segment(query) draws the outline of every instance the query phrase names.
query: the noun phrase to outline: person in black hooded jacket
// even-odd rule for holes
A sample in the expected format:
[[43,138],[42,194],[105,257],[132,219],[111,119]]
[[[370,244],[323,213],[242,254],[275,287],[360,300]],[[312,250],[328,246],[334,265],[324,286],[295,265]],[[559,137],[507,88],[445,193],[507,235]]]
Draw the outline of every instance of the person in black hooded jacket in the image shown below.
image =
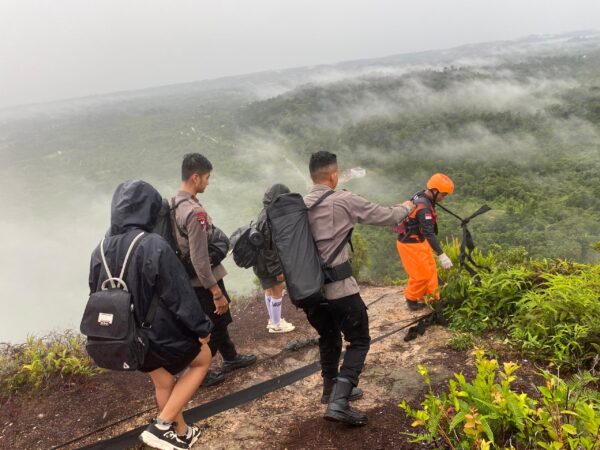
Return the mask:
[[270,333],[283,333],[293,331],[296,327],[281,317],[284,285],[284,278],[282,269],[277,251],[271,237],[271,233],[267,219],[266,209],[278,195],[290,193],[290,189],[286,186],[278,183],[270,187],[265,193],[263,199],[263,203],[264,207],[257,218],[257,230],[263,234],[264,240],[264,246],[259,250],[256,264],[253,268],[255,274],[259,280],[263,289],[265,290],[265,303],[268,311],[269,317],[267,328]]
[[[188,426],[183,419],[182,411],[200,385],[211,363],[211,353],[208,344],[213,325],[203,312],[197,300],[184,267],[168,243],[159,235],[150,233],[156,222],[161,205],[161,196],[150,184],[140,180],[124,182],[118,186],[112,199],[111,214],[111,226],[104,242],[104,252],[109,269],[114,273],[118,273],[131,243],[140,232],[147,232],[131,256],[125,280],[132,297],[136,319],[140,324],[146,316],[154,295],[159,297],[153,321],[146,331],[149,342],[149,348],[140,371],[148,372],[154,385],[159,414],[156,420],[142,433],[141,438],[148,445],[157,448],[187,449],[198,439],[199,429],[195,426]],[[89,286],[91,292],[98,292],[107,276],[103,266],[101,253],[99,245],[92,254],[90,267]]]

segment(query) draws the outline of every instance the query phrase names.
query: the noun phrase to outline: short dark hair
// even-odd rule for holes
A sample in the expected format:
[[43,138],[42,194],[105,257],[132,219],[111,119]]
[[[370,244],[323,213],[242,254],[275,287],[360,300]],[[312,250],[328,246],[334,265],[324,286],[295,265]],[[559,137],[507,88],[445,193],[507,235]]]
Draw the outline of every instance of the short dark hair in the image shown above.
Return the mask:
[[182,180],[185,181],[189,179],[193,174],[198,173],[202,175],[212,171],[213,167],[210,161],[204,156],[198,153],[189,153],[184,156],[182,164]]
[[311,155],[309,165],[309,169],[311,178],[316,179],[320,179],[323,175],[322,171],[332,165],[337,165],[337,157],[335,154],[325,151],[320,151]]

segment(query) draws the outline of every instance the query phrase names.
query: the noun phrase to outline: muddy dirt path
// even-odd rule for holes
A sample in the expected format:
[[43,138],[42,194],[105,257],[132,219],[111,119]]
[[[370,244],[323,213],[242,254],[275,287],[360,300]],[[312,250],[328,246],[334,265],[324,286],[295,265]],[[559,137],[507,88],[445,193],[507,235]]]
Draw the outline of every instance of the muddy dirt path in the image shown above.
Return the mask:
[[[251,403],[220,414],[205,421],[205,433],[195,448],[209,450],[308,448],[322,448],[340,449],[373,447],[360,437],[366,429],[352,430],[342,425],[328,423],[321,418],[325,407],[319,403],[321,392],[321,378],[318,373],[289,386],[267,395]],[[440,327],[432,327],[425,335],[410,343],[403,342],[405,331],[400,332],[372,345],[361,380],[360,386],[366,391],[364,398],[354,403],[355,407],[364,411],[374,411],[366,428],[377,428],[378,423],[387,423],[388,413],[382,410],[378,415],[377,410],[388,406],[391,401],[396,409],[401,399],[413,400],[423,392],[424,387],[416,370],[416,365],[421,362],[430,361],[427,365],[431,368],[433,381],[447,379],[452,373],[442,362],[447,356],[444,348],[449,336],[446,330]],[[364,288],[362,294],[366,304],[379,300],[369,308],[371,336],[375,338],[401,326],[418,316],[406,308],[400,288]],[[283,370],[291,370],[316,360],[319,356],[316,346],[311,349],[286,356],[281,363]],[[269,370],[265,376],[280,374],[278,367]],[[407,448],[415,448],[404,437]]]
[[[425,388],[415,368],[418,363],[426,362],[434,383],[449,378],[452,372],[461,370],[466,361],[464,354],[450,351],[446,345],[449,337],[446,329],[437,326],[428,329],[425,335],[409,343],[404,343],[405,330],[372,345],[360,385],[365,391],[364,398],[354,403],[356,408],[369,412],[370,423],[366,427],[354,429],[324,421],[322,417],[325,407],[320,404],[321,378],[318,373],[239,407],[221,413],[201,422],[204,432],[194,449],[347,449],[370,448],[415,448],[401,432],[411,430],[397,404],[403,399],[413,402],[423,394]],[[153,389],[144,374],[107,373],[82,383],[50,391],[42,398],[15,398],[0,410],[0,448],[48,449],[103,427],[109,427],[63,448],[72,449],[103,440],[148,423],[157,414],[153,407]],[[289,372],[318,360],[318,349],[314,342],[316,335],[302,312],[288,304],[284,305],[284,317],[298,327],[292,333],[273,335],[266,331],[266,312],[262,298],[256,297],[239,304],[234,310],[234,322],[229,328],[240,353],[255,353],[259,359],[258,365],[229,374],[227,381],[219,386],[201,389],[189,404],[191,408]],[[371,335],[374,339],[407,323],[419,316],[405,307],[401,287],[362,287],[362,296],[369,308]],[[286,345],[312,340],[298,350],[286,350]],[[221,363],[215,358],[214,366]]]

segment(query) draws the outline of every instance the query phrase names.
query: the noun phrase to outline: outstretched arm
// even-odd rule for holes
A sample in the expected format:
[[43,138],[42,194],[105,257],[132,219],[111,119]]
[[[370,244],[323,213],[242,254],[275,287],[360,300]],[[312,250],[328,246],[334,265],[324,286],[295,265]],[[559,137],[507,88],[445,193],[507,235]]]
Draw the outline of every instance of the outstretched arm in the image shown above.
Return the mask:
[[360,195],[352,194],[350,199],[352,204],[351,210],[353,214],[354,222],[363,224],[384,226],[389,225],[396,225],[402,222],[414,210],[415,206],[411,201],[408,201],[393,207],[384,207],[368,201]]

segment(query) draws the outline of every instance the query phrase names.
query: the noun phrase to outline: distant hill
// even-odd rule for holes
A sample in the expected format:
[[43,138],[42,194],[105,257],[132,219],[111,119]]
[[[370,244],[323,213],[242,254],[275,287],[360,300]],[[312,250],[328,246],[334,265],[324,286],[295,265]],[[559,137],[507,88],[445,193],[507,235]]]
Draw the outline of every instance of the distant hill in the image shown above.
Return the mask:
[[[227,232],[254,218],[261,206],[262,193],[274,182],[283,182],[301,193],[308,187],[307,161],[310,153],[323,148],[338,153],[342,169],[361,165],[368,172],[365,178],[351,180],[341,186],[388,205],[403,200],[422,187],[431,172],[445,171],[457,182],[456,194],[447,200],[447,206],[465,215],[487,202],[494,210],[472,223],[477,243],[486,248],[496,245],[523,245],[533,255],[589,261],[598,260],[590,245],[600,240],[600,32],[582,32],[553,36],[534,36],[515,41],[478,44],[450,49],[241,76],[0,111],[0,190],[3,200],[0,235],[8,237],[0,254],[2,303],[11,317],[23,317],[3,327],[0,339],[63,325],[75,326],[87,293],[86,280],[89,255],[108,226],[110,197],[118,182],[130,178],[143,178],[154,184],[164,195],[172,195],[178,187],[181,155],[198,150],[213,160],[215,171],[202,201],[216,222]],[[392,231],[359,227],[357,234],[364,238],[373,263],[361,276],[375,280],[401,277]],[[253,289],[252,274],[237,269],[229,262],[231,291]],[[461,233],[456,220],[441,214],[440,234],[445,239]]]

